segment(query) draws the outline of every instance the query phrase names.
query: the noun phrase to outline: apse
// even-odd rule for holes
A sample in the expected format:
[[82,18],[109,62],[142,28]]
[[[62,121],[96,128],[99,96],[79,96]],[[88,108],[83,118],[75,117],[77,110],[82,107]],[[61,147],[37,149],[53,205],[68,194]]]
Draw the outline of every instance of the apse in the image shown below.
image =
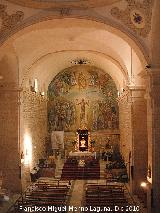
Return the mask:
[[115,84],[113,80],[110,75],[101,69],[94,66],[86,65],[74,65],[76,66],[69,67],[63,70],[56,75],[51,82],[48,87],[48,132],[56,131],[75,132],[79,128],[86,128],[93,132],[100,131],[111,131],[119,128],[119,112],[117,100],[118,96],[118,92]]

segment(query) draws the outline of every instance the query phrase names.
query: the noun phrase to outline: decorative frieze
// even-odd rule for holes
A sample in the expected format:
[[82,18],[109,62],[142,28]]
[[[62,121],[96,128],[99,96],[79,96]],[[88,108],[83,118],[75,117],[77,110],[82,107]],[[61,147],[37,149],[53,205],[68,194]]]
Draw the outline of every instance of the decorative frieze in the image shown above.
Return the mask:
[[0,35],[6,32],[11,31],[13,27],[22,21],[24,17],[24,13],[22,11],[18,11],[15,13],[10,15],[6,12],[7,8],[7,6],[2,4],[0,4],[0,24],[1,22],[0,29]]
[[151,25],[152,9],[152,1],[154,0],[143,0],[143,3],[138,2],[134,0],[126,0],[128,4],[125,10],[121,10],[117,7],[112,8],[111,11],[111,15],[122,22],[135,33],[140,36],[145,37],[148,35],[151,29]]

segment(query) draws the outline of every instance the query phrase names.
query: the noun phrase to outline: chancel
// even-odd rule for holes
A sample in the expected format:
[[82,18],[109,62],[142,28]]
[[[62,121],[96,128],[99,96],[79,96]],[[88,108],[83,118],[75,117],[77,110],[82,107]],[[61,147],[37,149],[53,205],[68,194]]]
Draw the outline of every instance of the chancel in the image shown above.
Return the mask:
[[97,206],[102,208],[108,206],[111,212],[120,212],[121,208],[127,211],[126,206],[130,207],[130,212],[136,212],[159,213],[160,207],[160,91],[160,0],[54,0],[0,0],[0,7],[0,212],[7,213],[24,213],[23,207],[53,207],[52,212],[56,212],[56,208],[63,208],[64,212],[70,211],[66,207],[75,207],[82,212],[88,208]]

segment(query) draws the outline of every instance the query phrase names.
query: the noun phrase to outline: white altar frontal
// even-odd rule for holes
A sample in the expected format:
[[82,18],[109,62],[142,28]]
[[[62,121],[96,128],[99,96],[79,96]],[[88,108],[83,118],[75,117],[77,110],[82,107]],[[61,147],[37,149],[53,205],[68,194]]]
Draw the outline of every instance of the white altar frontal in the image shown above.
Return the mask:
[[75,152],[77,151],[73,152],[72,151],[69,153],[69,157],[78,157],[76,158],[81,157],[87,157],[91,156],[96,158],[96,152],[92,152],[84,151],[83,152],[79,151]]

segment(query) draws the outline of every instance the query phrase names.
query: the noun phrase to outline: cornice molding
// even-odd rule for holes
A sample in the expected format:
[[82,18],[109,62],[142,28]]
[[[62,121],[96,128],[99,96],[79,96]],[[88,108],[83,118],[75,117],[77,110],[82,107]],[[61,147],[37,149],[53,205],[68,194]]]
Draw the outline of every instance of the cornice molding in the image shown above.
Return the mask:
[[67,0],[58,0],[60,1],[52,0],[8,0],[8,2],[9,2],[26,7],[34,8],[39,9],[46,9],[63,8],[71,8],[69,7],[80,9],[85,9],[95,7],[110,5],[120,1],[123,1],[121,0]]
[[127,87],[129,88],[128,89],[131,91],[145,91],[146,89],[146,87],[144,86],[138,85],[140,86],[137,85],[133,85],[135,86],[132,85]]
[[20,92],[21,90],[17,85],[16,83],[10,82],[1,82],[0,85],[0,92],[5,92],[3,91],[10,92]]

